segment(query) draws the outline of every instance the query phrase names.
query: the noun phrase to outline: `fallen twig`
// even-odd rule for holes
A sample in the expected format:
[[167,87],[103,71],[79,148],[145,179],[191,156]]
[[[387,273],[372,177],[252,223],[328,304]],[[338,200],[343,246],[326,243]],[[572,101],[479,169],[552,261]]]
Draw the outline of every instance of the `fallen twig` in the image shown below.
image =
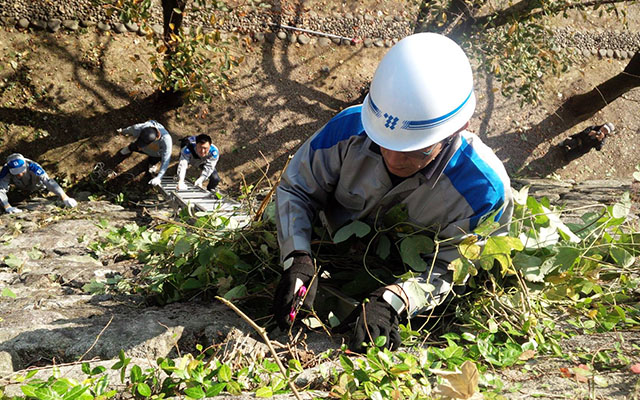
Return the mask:
[[78,360],[78,362],[81,362],[84,357],[90,352],[97,343],[102,335],[111,323],[114,317],[113,318],[113,314],[108,322],[99,333],[93,343],[87,350]]
[[229,307],[235,312],[251,326],[261,337],[265,343],[268,347],[278,366],[284,378],[287,382],[294,395],[298,400],[302,400],[293,382],[289,378],[286,373],[286,370],[282,364],[271,342],[266,333],[265,329],[259,326],[245,314],[232,303],[226,299],[219,296],[214,297]]

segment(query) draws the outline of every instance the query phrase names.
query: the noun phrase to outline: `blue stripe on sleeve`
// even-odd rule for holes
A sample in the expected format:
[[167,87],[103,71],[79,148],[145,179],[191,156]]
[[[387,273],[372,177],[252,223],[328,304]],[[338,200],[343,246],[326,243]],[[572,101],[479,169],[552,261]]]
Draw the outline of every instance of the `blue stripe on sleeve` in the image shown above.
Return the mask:
[[[454,187],[465,199],[474,211],[474,214],[470,222],[470,229],[474,231],[482,217],[502,207],[504,203],[504,185],[502,181],[495,171],[485,162],[465,139],[461,138],[462,142],[461,146],[454,155],[445,169],[444,173],[449,179]],[[502,210],[496,215],[495,220],[499,220]]]
[[32,163],[29,163],[29,170],[33,172],[38,176],[40,176],[44,174],[45,172],[43,168],[41,166],[34,162],[30,162]]
[[344,140],[348,139],[352,136],[365,134],[361,119],[361,104],[344,110],[332,118],[314,138],[310,143],[312,151],[329,148]]
[[9,168],[5,165],[0,171],[0,179],[4,178],[9,172]]

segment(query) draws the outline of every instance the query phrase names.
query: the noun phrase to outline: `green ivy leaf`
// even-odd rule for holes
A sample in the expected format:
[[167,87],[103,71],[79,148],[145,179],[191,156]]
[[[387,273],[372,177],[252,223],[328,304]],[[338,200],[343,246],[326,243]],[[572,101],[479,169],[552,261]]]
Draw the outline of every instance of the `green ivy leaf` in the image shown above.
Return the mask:
[[185,237],[183,237],[175,244],[173,254],[177,257],[179,257],[187,253],[191,250],[191,244],[189,240]]
[[210,266],[212,262],[214,257],[215,249],[213,246],[207,246],[205,247],[199,251],[198,257],[198,261],[200,265],[205,267]]
[[624,249],[616,246],[612,246],[609,251],[611,256],[615,261],[618,265],[624,268],[627,268],[631,266],[635,263],[635,257],[628,252]]
[[148,397],[151,396],[151,390],[147,383],[142,382],[137,385],[137,391],[140,395],[144,397]]
[[181,290],[192,290],[199,289],[203,287],[203,282],[197,279],[192,278],[188,278],[181,286]]
[[367,235],[371,230],[370,226],[363,222],[356,220],[344,226],[337,231],[333,239],[334,243],[340,243],[345,241],[351,237],[352,235],[356,235],[356,237],[361,238]]
[[218,394],[222,392],[226,386],[226,383],[222,382],[221,383],[217,383],[208,388],[206,392],[206,397],[214,397],[218,395]]
[[408,212],[406,204],[401,203],[397,204],[387,211],[387,212],[383,217],[383,223],[385,227],[389,227],[406,222],[409,218]]
[[134,365],[131,369],[130,374],[130,378],[133,384],[141,381],[142,379],[142,372],[141,367],[137,366],[139,365]]
[[477,270],[474,264],[464,258],[457,258],[449,264],[447,268],[454,271],[453,276],[453,282],[457,284],[462,284],[468,276],[477,276]]
[[72,388],[67,392],[63,395],[62,399],[65,400],[75,400],[79,398],[88,388],[88,387],[79,385]]
[[19,258],[13,254],[10,254],[4,258],[3,263],[10,267],[10,268],[14,270],[18,270],[23,266],[24,262]]
[[217,262],[223,265],[228,267],[232,267],[236,265],[240,259],[234,252],[226,248],[218,247],[215,252],[215,258]]
[[246,296],[248,292],[246,286],[244,284],[236,286],[225,293],[223,297],[228,300],[231,301],[235,299],[244,297]]
[[273,392],[272,388],[267,386],[268,387],[263,387],[256,390],[255,395],[257,397],[271,397],[273,396]]
[[25,385],[21,385],[20,388],[23,393],[28,397],[34,398],[38,398],[35,391],[36,389],[37,388],[31,385],[27,384]]
[[631,202],[629,192],[625,192],[619,202],[613,205],[612,210],[612,216],[615,218],[626,218],[630,211],[631,207]]
[[521,271],[525,279],[531,282],[543,282],[545,275],[541,268],[543,260],[537,257],[528,255],[521,252],[517,252],[514,257],[512,261],[514,266],[517,270]]
[[582,252],[580,249],[573,247],[565,247],[559,247],[557,255],[555,257],[555,261],[554,265],[557,267],[553,269],[561,268],[559,272],[563,272],[569,270],[579,258]]
[[379,238],[376,253],[380,258],[384,260],[389,256],[390,252],[391,243],[389,239],[386,235],[381,235]]
[[380,348],[384,347],[387,342],[387,337],[383,335],[376,337],[374,341],[376,347]]
[[10,288],[6,287],[4,288],[3,288],[1,293],[0,294],[1,296],[13,298],[15,299],[17,297],[16,295]]
[[227,364],[223,364],[220,368],[217,375],[219,380],[225,382],[230,382],[232,375],[231,369],[230,368]]
[[191,398],[198,399],[205,397],[205,393],[200,385],[190,387],[184,390],[185,395],[186,395]]
[[83,291],[90,294],[101,294],[105,293],[105,284],[101,282],[98,282],[94,280],[93,280],[89,283],[82,286]]
[[406,237],[401,241],[400,248],[400,252],[403,262],[411,267],[414,271],[421,272],[427,271],[428,264],[422,259],[421,254],[433,254],[434,246],[433,240],[427,236],[423,235],[414,235]]

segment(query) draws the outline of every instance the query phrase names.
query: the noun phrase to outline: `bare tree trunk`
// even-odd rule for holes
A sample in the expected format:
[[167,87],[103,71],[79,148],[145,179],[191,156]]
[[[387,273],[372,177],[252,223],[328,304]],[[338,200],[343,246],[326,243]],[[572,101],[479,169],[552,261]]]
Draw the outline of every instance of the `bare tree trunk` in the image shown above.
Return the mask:
[[628,91],[636,87],[640,86],[640,52],[637,52],[622,72],[606,81],[602,83],[592,90],[586,93],[572,97],[566,101],[565,106],[566,112],[575,117],[583,117],[592,115]]
[[[166,42],[169,38],[169,34],[174,30],[177,30],[182,26],[183,18],[183,14],[188,1],[189,0],[162,0],[163,17],[164,38]],[[173,24],[174,29],[171,29],[171,24]],[[176,12],[173,10],[178,10],[181,12]]]

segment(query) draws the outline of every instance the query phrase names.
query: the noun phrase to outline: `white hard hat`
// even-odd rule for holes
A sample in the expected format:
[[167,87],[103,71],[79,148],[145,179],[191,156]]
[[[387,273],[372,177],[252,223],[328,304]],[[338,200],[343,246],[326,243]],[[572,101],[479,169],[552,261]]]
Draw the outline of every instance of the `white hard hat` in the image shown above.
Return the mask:
[[17,175],[21,173],[26,171],[27,167],[27,163],[22,155],[18,153],[14,153],[7,157],[7,164],[9,171],[12,175]]
[[368,136],[381,147],[396,151],[411,151],[421,149],[439,142],[461,129],[469,120],[474,112],[476,101],[473,89],[473,78],[470,64],[462,49],[453,41],[445,36],[433,33],[419,33],[404,38],[391,48],[379,64],[374,75],[369,92],[363,103],[361,117],[364,128]]

